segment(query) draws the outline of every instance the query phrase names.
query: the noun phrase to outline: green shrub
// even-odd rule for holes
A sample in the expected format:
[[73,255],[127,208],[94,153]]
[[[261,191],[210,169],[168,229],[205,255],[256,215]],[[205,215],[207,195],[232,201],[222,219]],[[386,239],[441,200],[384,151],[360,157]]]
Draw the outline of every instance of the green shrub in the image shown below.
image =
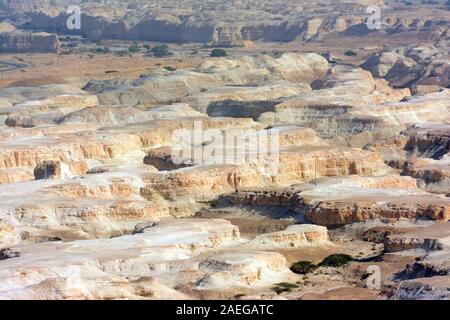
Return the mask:
[[296,284],[285,282],[280,282],[282,283],[277,283],[276,285],[283,288],[288,289],[292,289],[300,287]]
[[213,199],[215,200],[211,200],[209,203],[209,205],[213,208],[214,208],[218,207],[220,203],[219,199]]
[[173,54],[173,53],[169,51],[169,47],[166,45],[158,45],[160,46],[156,46],[149,50],[150,55],[154,56],[155,57],[160,58],[170,56],[174,55]]
[[95,53],[102,54],[106,54],[110,53],[110,49],[107,47],[96,47],[95,49]]
[[319,265],[321,267],[341,267],[346,266],[349,262],[353,260],[354,259],[350,256],[346,254],[334,254],[325,258]]
[[117,51],[114,53],[116,56],[125,57],[123,56],[128,56],[128,51],[126,50],[119,50],[121,51]]
[[344,53],[346,56],[357,56],[357,53],[353,52],[355,51],[349,50]]
[[138,44],[134,44],[132,45],[128,48],[128,51],[131,53],[136,53],[141,51],[141,49]]
[[283,52],[281,51],[276,51],[272,52],[272,57],[276,58],[280,58],[283,54]]
[[211,52],[210,56],[213,57],[226,57],[228,55],[226,51],[223,49],[213,49]]
[[298,288],[299,286],[295,284],[284,282],[280,283],[277,283],[276,286],[271,289],[277,293],[277,294],[281,294],[283,292],[289,292],[293,289]]
[[171,66],[165,66],[164,69],[165,69],[172,72],[177,70],[177,69]]
[[300,274],[306,274],[314,271],[317,267],[316,265],[308,261],[300,261],[293,264],[292,265],[290,269],[295,273]]

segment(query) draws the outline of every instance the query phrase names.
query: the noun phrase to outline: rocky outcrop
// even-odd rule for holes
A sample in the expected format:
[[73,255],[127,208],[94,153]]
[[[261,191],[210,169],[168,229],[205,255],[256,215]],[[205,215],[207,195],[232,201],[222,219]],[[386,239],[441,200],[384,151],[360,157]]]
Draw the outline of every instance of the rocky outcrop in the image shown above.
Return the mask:
[[[305,4],[300,4],[291,0],[279,2],[263,1],[249,5],[239,3],[227,4],[209,3],[199,5],[186,0],[181,4],[175,1],[168,1],[163,8],[157,1],[147,1],[145,5],[134,0],[124,1],[120,3],[108,2],[102,5],[81,2],[84,27],[79,30],[67,30],[65,23],[68,17],[64,9],[70,4],[62,0],[40,6],[41,10],[31,10],[36,7],[29,4],[10,4],[9,12],[28,13],[33,28],[66,33],[70,32],[80,34],[92,39],[122,39],[180,43],[195,42],[218,46],[248,46],[253,41],[288,42],[297,40],[306,41],[317,41],[328,37],[342,35],[351,37],[378,34],[394,37],[399,34],[414,35],[423,38],[437,39],[448,30],[448,21],[445,12],[441,14],[432,8],[421,8],[420,18],[412,18],[397,4],[383,13],[382,30],[370,30],[366,25],[367,15],[366,10],[369,5],[384,7],[384,1],[336,1],[329,5],[329,15],[324,15],[320,0]],[[130,16],[129,11],[135,13]]]
[[[84,89],[99,96],[99,101],[104,104],[134,106],[141,104],[146,105],[155,105],[170,104],[174,102],[188,102],[196,111],[212,113],[222,101],[238,101],[242,103],[268,100],[295,95],[299,93],[311,90],[309,84],[314,81],[325,77],[329,69],[329,64],[323,57],[317,54],[301,54],[287,53],[276,59],[265,55],[254,57],[245,56],[235,59],[217,58],[207,59],[194,70],[179,70],[172,72],[162,69],[154,70],[141,75],[139,79],[132,81],[123,79],[100,81],[90,81]],[[230,115],[231,110],[226,114],[226,109],[224,115]]]
[[318,181],[318,185],[308,184],[293,186],[287,189],[271,190],[253,190],[249,188],[226,196],[234,205],[271,206],[281,206],[288,207],[295,213],[304,215],[307,220],[315,224],[330,227],[340,226],[351,223],[377,219],[383,219],[395,221],[403,218],[414,219],[418,217],[424,217],[435,220],[445,221],[449,219],[450,201],[445,198],[428,194],[418,189],[414,179],[398,176],[370,177],[327,178]]
[[48,33],[34,33],[19,31],[18,30],[2,31],[3,28],[0,28],[0,52],[5,53],[24,53],[29,52],[50,53],[54,53],[58,52],[60,44],[57,35]]
[[[127,156],[135,162],[140,164],[145,155],[143,148],[162,144],[171,145],[173,133],[179,129],[193,130],[195,123],[200,123],[203,130],[214,129],[224,130],[228,128],[243,129],[261,128],[261,126],[250,119],[212,118],[202,117],[181,117],[178,122],[168,119],[155,120],[119,128],[110,128],[95,132],[90,131],[64,134],[62,138],[58,132],[46,135],[45,143],[35,139],[25,139],[19,144],[15,143],[16,136],[9,137],[9,139],[4,141],[3,147],[0,151],[0,170],[4,170],[4,176],[18,169],[33,169],[44,161],[58,161],[69,167],[66,176],[77,175],[83,175],[90,169],[97,166],[114,163],[114,159]],[[15,181],[20,181],[21,177],[31,178],[29,174],[17,174]],[[10,177],[4,179],[10,182]]]
[[51,179],[58,178],[62,178],[62,166],[61,162],[51,161],[43,161],[45,162],[39,164],[34,170],[34,175],[36,180],[39,180],[53,178]]
[[441,222],[428,227],[417,228],[409,231],[407,229],[400,233],[388,235],[384,241],[385,249],[389,252],[401,251],[413,249],[422,249],[427,251],[442,250],[446,250],[450,244],[450,224],[447,222]]
[[380,155],[365,153],[357,149],[339,149],[328,147],[301,147],[295,146],[281,149],[278,160],[279,164],[275,172],[267,174],[264,168],[264,161],[259,161],[230,165],[216,165],[208,164],[167,172],[156,173],[147,177],[145,181],[150,188],[156,190],[165,197],[172,199],[178,198],[193,197],[199,200],[210,200],[222,194],[231,192],[237,189],[259,185],[264,186],[280,186],[309,181],[318,177],[360,174],[361,175],[374,175],[381,174],[390,170],[383,164]]
[[[447,288],[450,282],[449,271],[450,273],[449,256],[448,222],[434,227],[426,228],[422,231],[415,232],[418,239],[431,238],[438,246],[431,249],[438,249],[439,250],[430,251],[409,264],[400,272],[397,275],[390,284],[387,289],[388,296],[392,299],[412,299],[416,300],[427,299],[441,299],[448,300],[449,296]],[[415,237],[411,234],[410,236]]]
[[384,78],[390,82],[393,86],[416,88],[422,86],[434,86],[447,88],[450,84],[450,65],[448,62],[448,48],[438,48],[428,45],[416,46],[398,48],[393,51],[386,51],[375,54],[366,61],[361,67],[366,70],[368,70],[376,77]]
[[376,105],[391,102],[398,102],[411,93],[407,90],[394,90],[383,80],[376,80],[367,72],[360,69],[347,69],[340,67],[335,67],[325,83],[322,89],[288,98],[276,105],[273,112],[265,112],[257,119],[268,125],[277,125],[286,124],[307,126],[316,130],[321,137],[330,138],[338,136],[355,135],[365,132],[384,132],[388,134],[394,130],[384,123],[390,120],[377,116]]
[[411,176],[420,180],[426,185],[426,190],[437,193],[447,194],[450,190],[449,182],[450,178],[449,163],[449,152],[450,148],[449,129],[449,125],[444,124],[442,125],[416,125],[404,131],[399,135],[386,140],[376,142],[366,147],[369,150],[381,152],[386,162],[393,166],[402,170],[402,174]]
[[136,226],[143,221],[155,221],[172,218],[169,208],[162,199],[154,198],[146,202],[140,195],[140,189],[143,185],[138,168],[134,173],[110,173],[69,180],[53,180],[29,182],[22,185],[13,184],[0,186],[2,197],[3,205],[0,209],[0,219],[5,225],[3,244],[16,244],[19,238],[26,242],[40,242],[55,238],[64,240],[100,238],[132,233]]
[[297,248],[312,245],[317,245],[324,244],[328,239],[327,228],[313,225],[293,225],[282,231],[260,235],[254,238],[249,244],[251,246],[269,248]]
[[[154,299],[159,297],[174,298],[188,296],[175,289],[191,281],[191,275],[184,279],[177,276],[177,270],[183,270],[186,276],[190,274],[201,282],[207,275],[220,277],[222,271],[226,272],[235,279],[235,283],[228,283],[226,289],[235,285],[248,285],[258,281],[263,281],[269,276],[269,272],[283,271],[289,273],[282,256],[274,253],[264,256],[260,253],[256,260],[264,261],[267,266],[250,263],[238,258],[239,254],[212,255],[209,259],[200,258],[195,262],[196,257],[210,250],[219,250],[227,244],[239,242],[239,230],[225,220],[198,220],[180,220],[161,224],[142,233],[130,236],[124,244],[120,238],[78,242],[52,243],[24,246],[21,257],[2,261],[2,279],[0,289],[0,296],[5,299],[19,298],[38,299],[101,299],[127,297],[131,296]],[[219,270],[208,265],[207,261],[222,261],[225,266],[236,264],[235,269]],[[32,263],[25,263],[26,257],[32,257]],[[103,284],[99,287],[95,284],[100,278]],[[121,286],[116,286],[117,281],[121,282]],[[125,280],[130,276],[135,280]],[[175,237],[167,237],[170,233]]]
[[[433,49],[443,47],[441,42],[432,47],[423,46],[391,56],[387,54],[370,62],[377,76],[355,66],[377,48],[361,46],[356,53],[295,53],[254,55],[252,49],[229,50],[231,58],[202,58],[206,48],[181,60],[184,50],[177,50],[168,60],[174,69],[157,67],[155,59],[139,55],[125,56],[113,60],[123,66],[116,72],[107,72],[95,61],[111,61],[111,54],[94,55],[87,66],[80,65],[80,73],[60,78],[68,84],[32,86],[43,70],[6,71],[15,77],[0,89],[0,146],[0,246],[1,250],[0,299],[234,299],[261,298],[270,299],[435,297],[442,294],[445,281],[430,279],[448,276],[448,261],[450,205],[448,186],[448,146],[449,90],[420,84],[409,88],[398,89],[382,78],[396,70],[406,79],[415,72],[415,64],[435,63]],[[138,4],[133,0],[92,5],[83,0],[83,26],[102,26],[88,31],[93,38],[128,36],[138,26],[164,27],[166,40],[184,36],[189,41],[210,32],[182,35],[187,25],[193,33],[206,21],[213,26],[213,40],[203,39],[216,45],[238,45],[252,37],[277,39],[279,30],[289,29],[284,38],[299,37],[299,41],[314,41],[338,32],[345,37],[368,34],[357,10],[366,8],[372,1],[331,4],[337,10],[331,15],[315,14],[316,3],[284,2],[283,8],[262,1],[255,4],[265,15],[279,18],[264,24],[250,19],[241,24],[237,15],[232,28],[211,16],[195,19],[198,7],[190,7],[177,16],[158,16],[162,9],[152,0]],[[288,266],[303,260],[316,264],[337,252],[354,257],[345,267],[319,267],[306,276],[292,273]],[[412,26],[412,21],[389,21],[384,31],[401,37],[410,31],[429,28],[435,34],[438,21],[427,26]],[[383,289],[366,289],[367,266],[381,266]],[[62,16],[59,10],[45,8],[40,11],[42,24]],[[30,8],[22,1],[5,2],[22,12]],[[283,17],[293,15],[310,17],[299,24],[296,17],[284,26]],[[31,55],[24,60],[41,61],[50,55]],[[39,4],[57,5],[62,2],[41,0]],[[218,7],[225,12],[230,4],[226,1]],[[64,55],[63,59],[79,61],[77,56]],[[342,18],[348,10],[353,11],[352,19]],[[91,44],[85,42],[78,48],[80,52]],[[94,71],[98,78],[85,82]],[[271,23],[283,26],[275,32]],[[147,16],[148,5],[155,15]],[[398,31],[388,27],[402,24]],[[179,2],[181,10],[189,2]],[[414,260],[425,251],[428,255]],[[249,34],[239,37],[243,29]]]

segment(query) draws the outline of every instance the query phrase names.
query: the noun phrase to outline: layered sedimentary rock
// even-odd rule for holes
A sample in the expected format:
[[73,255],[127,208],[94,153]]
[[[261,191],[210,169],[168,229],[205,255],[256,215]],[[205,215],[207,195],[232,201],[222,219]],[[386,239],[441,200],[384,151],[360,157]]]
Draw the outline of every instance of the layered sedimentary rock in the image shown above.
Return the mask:
[[0,89],[0,94],[8,103],[0,106],[1,114],[0,118],[7,126],[14,127],[32,128],[39,125],[54,124],[60,120],[58,119],[67,113],[79,111],[85,108],[98,106],[98,100],[96,96],[87,94],[78,87],[73,85],[55,84],[50,85],[45,85],[37,87],[9,87]]
[[440,222],[432,225],[428,227],[406,229],[402,230],[402,232],[398,234],[392,234],[387,236],[384,242],[385,249],[390,252],[414,249],[435,250],[446,250],[450,244],[450,226],[449,222]]
[[[116,163],[120,159],[126,157],[136,163],[141,163],[145,154],[143,149],[152,145],[171,144],[173,135],[176,130],[190,130],[194,128],[195,123],[199,123],[203,130],[216,129],[224,130],[228,128],[245,129],[260,128],[261,126],[250,119],[217,118],[211,119],[203,117],[180,117],[175,121],[170,118],[158,120],[153,120],[120,128],[106,128],[97,132],[88,131],[76,133],[67,133],[61,137],[60,133],[49,134],[45,136],[45,140],[32,138],[21,139],[20,143],[16,143],[17,135],[9,137],[3,141],[0,153],[0,169],[4,170],[3,175],[8,175],[7,170],[19,170],[26,171],[30,169],[34,170],[36,166],[45,161],[59,161],[69,168],[67,176],[84,174],[90,169],[96,166]],[[18,175],[16,181],[20,181],[22,175]]]
[[308,184],[293,186],[276,190],[241,190],[226,197],[234,204],[245,205],[272,205],[289,207],[294,212],[305,215],[306,219],[315,224],[332,227],[379,218],[396,220],[403,218],[413,218],[424,217],[432,219],[445,221],[449,219],[450,202],[447,198],[426,193],[418,189],[414,179],[397,176],[383,176],[379,177],[365,177],[329,178],[319,180],[318,185]]
[[386,162],[392,166],[401,169],[403,174],[411,176],[424,182],[426,186],[426,190],[437,193],[447,194],[450,192],[449,181],[449,152],[450,148],[449,141],[449,124],[437,125],[422,125],[416,125],[387,140],[377,141],[365,148],[369,150],[381,152]]
[[0,218],[7,227],[3,233],[2,245],[15,244],[21,240],[27,242],[39,242],[51,239],[58,239],[67,240],[105,237],[131,233],[139,222],[146,220],[156,221],[172,217],[168,208],[163,201],[155,198],[150,201],[145,201],[139,194],[143,184],[136,168],[135,174],[113,173],[65,182],[58,180],[53,180],[30,182],[23,184],[1,186],[3,206],[0,210]]
[[[66,21],[69,15],[66,11],[67,6],[71,4],[63,0],[49,3],[39,6],[40,10],[33,10],[37,7],[27,0],[5,4],[9,12],[25,14],[29,17],[34,28],[65,33],[76,32],[92,39],[106,38],[172,42],[196,42],[219,46],[245,46],[254,41],[290,42],[295,40],[308,41],[320,40],[332,36],[366,36],[381,34],[385,36],[414,35],[424,38],[438,39],[448,31],[448,16],[445,12],[439,13],[426,6],[421,6],[420,14],[416,19],[407,14],[406,6],[400,2],[390,2],[386,7],[384,1],[339,1],[328,3],[329,13],[325,14],[320,1],[299,2],[290,0],[273,2],[269,1],[261,1],[248,4],[235,1],[228,3],[217,2],[197,3],[190,1],[169,1],[163,7],[156,1],[141,2],[134,0],[119,2],[106,2],[101,5],[82,2],[77,4],[81,7],[84,27],[79,30],[67,30]],[[384,8],[382,19],[383,28],[379,31],[367,27],[367,6],[376,6]],[[147,32],[150,28],[154,32]]]
[[[259,46],[228,50],[227,58],[203,58],[211,49],[202,48],[187,54],[195,45],[170,46],[174,55],[163,60],[137,54],[112,58],[126,62],[143,61],[115,70],[110,65],[81,68],[79,73],[48,85],[32,86],[41,71],[24,69],[24,82],[20,78],[0,90],[0,298],[73,299],[236,299],[240,298],[293,299],[347,297],[396,298],[440,295],[447,278],[439,284],[439,277],[447,275],[448,221],[450,217],[448,182],[448,154],[449,90],[445,88],[444,47],[448,22],[436,3],[419,8],[431,16],[419,19],[405,19],[404,5],[389,1],[383,12],[383,30],[367,32],[366,9],[373,1],[341,1],[325,6],[336,11],[330,14],[318,11],[316,2],[256,2],[257,14],[245,6],[229,22],[226,16],[237,3],[215,3],[218,13],[181,2],[175,15],[170,1],[162,7],[153,1],[110,1],[93,6],[85,1],[78,3],[82,9],[82,33],[91,38],[156,39],[230,46],[252,45],[251,40],[307,41],[297,48],[302,52],[327,50],[327,36],[339,34],[333,41],[363,35],[373,43],[386,43],[385,47],[336,48],[326,53],[269,53],[277,47],[263,43],[265,54]],[[50,7],[35,12],[27,1],[7,1],[0,5],[1,16],[8,7],[44,29],[55,30],[66,17],[59,7],[69,2],[41,0],[35,4]],[[308,261],[317,265],[330,254],[349,254],[354,258],[344,267],[320,267],[303,276],[289,270],[293,262]],[[392,48],[386,34],[399,40],[406,34],[429,38],[428,44],[400,49]],[[369,291],[366,280],[368,264],[381,266],[383,288]],[[111,54],[90,52],[91,61],[111,61]],[[13,59],[46,61],[48,55],[21,56]],[[100,43],[114,50],[130,43],[116,41]],[[94,45],[88,41],[80,41],[80,53]],[[428,250],[431,255],[414,260]]]
[[[389,137],[413,124],[420,123],[447,123],[449,110],[448,102],[448,90],[415,98],[405,99],[409,94],[409,89],[394,90],[383,80],[375,80],[367,72],[359,70],[353,70],[349,72],[340,71],[329,80],[328,88],[319,90],[289,98],[275,106],[273,112],[265,112],[257,120],[267,124],[293,124],[309,126],[313,128],[323,137],[332,137],[349,135],[358,136],[367,143],[375,137]],[[368,134],[372,135],[367,139]]]
[[[207,250],[218,249],[229,243],[236,243],[239,239],[239,232],[236,227],[223,220],[197,220],[187,221],[180,220],[168,223],[161,224],[142,233],[128,237],[128,241],[123,242],[121,238],[88,241],[25,246],[21,253],[21,257],[7,260],[2,263],[2,286],[0,290],[2,298],[60,299],[65,298],[80,299],[117,298],[133,296],[143,298],[160,298],[165,296],[186,297],[183,293],[174,290],[176,286],[190,279],[174,278],[171,269],[184,269],[186,274],[190,272],[199,277],[208,273],[212,275],[220,270],[207,267],[207,261],[198,263],[185,263],[187,259],[196,257]],[[259,279],[252,280],[238,277],[244,272],[240,269],[227,271],[231,275],[236,275],[236,281],[243,283],[244,279],[252,282]],[[248,272],[254,272],[255,277],[265,277],[264,272],[257,275],[257,268],[249,266]],[[284,268],[284,260],[280,257],[273,267]],[[103,286],[97,286],[98,280],[102,279]],[[267,256],[264,260],[268,262],[271,258]],[[214,261],[214,255],[209,260]],[[153,277],[159,274],[159,279]],[[168,234],[176,235],[171,238]],[[222,258],[216,257],[217,262]],[[169,270],[161,274],[164,269]],[[48,254],[53,251],[57,254]]]
[[237,189],[258,185],[263,186],[279,186],[308,181],[318,177],[360,174],[361,175],[377,175],[389,172],[389,168],[384,165],[380,155],[369,153],[365,153],[357,149],[337,149],[329,147],[303,147],[293,146],[280,149],[279,166],[275,168],[273,172],[264,170],[264,162],[257,159],[249,163],[226,165],[215,165],[209,164],[186,168],[168,172],[156,173],[146,178],[146,183],[150,188],[155,189],[164,196],[169,198],[186,197],[206,198],[210,199]]
[[315,80],[325,78],[329,68],[328,62],[321,56],[316,54],[298,54],[288,53],[277,59],[267,56],[250,57],[246,56],[235,59],[228,59],[222,58],[208,59],[193,70],[179,70],[172,72],[162,69],[158,69],[142,74],[140,78],[136,80],[121,79],[102,81],[92,81],[87,84],[84,89],[90,92],[98,94],[100,102],[106,104],[135,106],[140,105],[146,106],[168,104],[175,102],[189,102],[192,107],[201,112],[207,111],[210,104],[219,101],[264,101],[293,95],[310,90],[309,84]]
[[5,23],[0,23],[0,52],[5,53],[18,53],[29,52],[52,53],[58,52],[59,47],[59,41],[57,35],[43,32],[37,33],[18,31],[12,26]]
[[426,44],[421,46],[402,47],[392,51],[386,51],[375,54],[366,61],[361,67],[369,71],[376,77],[384,78],[389,81],[392,85],[405,87],[416,88],[417,91],[425,90],[424,86],[433,87],[442,87],[447,88],[450,84],[450,68],[448,52],[448,47],[438,48]]
[[34,175],[36,180],[48,179],[49,178],[64,178],[64,173],[63,172],[65,168],[62,166],[61,162],[53,161],[45,161],[39,164],[38,165],[34,170]]
[[448,262],[449,260],[449,224],[447,222],[424,228],[420,228],[391,239],[387,245],[395,250],[402,249],[406,250],[411,249],[423,249],[425,253],[414,261],[408,264],[393,280],[389,285],[387,289],[388,296],[392,299],[426,300],[433,299],[438,299],[448,300],[449,296],[448,288],[450,267]]
[[290,226],[285,230],[273,233],[264,234],[256,237],[248,245],[265,248],[296,248],[311,245],[323,245],[328,239],[327,228],[318,226],[304,224],[306,225],[296,225]]

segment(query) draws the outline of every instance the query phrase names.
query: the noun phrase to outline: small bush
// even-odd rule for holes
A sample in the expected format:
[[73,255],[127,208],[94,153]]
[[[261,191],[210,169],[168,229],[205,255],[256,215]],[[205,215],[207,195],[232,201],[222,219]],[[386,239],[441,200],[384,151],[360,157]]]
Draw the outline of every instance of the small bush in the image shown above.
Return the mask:
[[283,288],[288,289],[292,289],[300,287],[296,284],[285,282],[281,282],[283,283],[277,283],[276,285]]
[[272,52],[272,57],[276,58],[280,58],[283,54],[283,52],[281,51],[276,51]]
[[209,205],[213,208],[214,208],[218,207],[220,203],[219,199],[213,199],[215,200],[211,200],[209,203]]
[[226,57],[228,55],[226,51],[223,49],[213,49],[211,52],[210,56],[213,57]]
[[95,53],[100,54],[106,54],[110,53],[110,49],[107,47],[96,47],[95,49]]
[[165,69],[172,72],[177,70],[177,69],[171,66],[165,66],[164,69]]
[[173,53],[169,51],[169,47],[166,45],[158,45],[160,46],[156,46],[149,50],[149,54],[152,56],[159,58],[170,56],[174,55],[173,54]]
[[344,53],[346,56],[357,56],[357,53],[353,52],[355,51],[349,50]]
[[298,288],[299,286],[295,284],[284,282],[276,284],[276,287],[274,287],[271,289],[277,293],[277,294],[281,294],[283,292],[289,292],[293,289]]
[[141,49],[138,44],[134,44],[132,45],[128,48],[128,51],[131,53],[136,53],[141,51]]
[[350,256],[345,254],[334,254],[325,258],[319,265],[321,267],[341,267],[346,266],[349,262],[353,260],[354,259]]
[[128,51],[126,50],[119,50],[121,51],[117,51],[114,53],[116,56],[125,57],[123,56],[128,56]]
[[293,264],[290,269],[295,273],[300,274],[306,274],[314,271],[317,267],[316,265],[308,261],[300,261]]

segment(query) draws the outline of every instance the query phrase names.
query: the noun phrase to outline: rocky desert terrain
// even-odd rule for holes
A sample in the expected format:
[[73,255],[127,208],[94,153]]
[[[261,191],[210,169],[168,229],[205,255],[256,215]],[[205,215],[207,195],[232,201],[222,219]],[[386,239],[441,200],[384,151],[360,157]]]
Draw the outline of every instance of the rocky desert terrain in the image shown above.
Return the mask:
[[[448,1],[343,0],[339,1],[202,1],[128,1],[0,0],[0,299],[288,299],[292,300],[331,299],[450,299],[450,9]],[[81,9],[81,29],[67,30],[67,7],[75,4]],[[368,6],[382,9],[379,29],[368,28]]]

